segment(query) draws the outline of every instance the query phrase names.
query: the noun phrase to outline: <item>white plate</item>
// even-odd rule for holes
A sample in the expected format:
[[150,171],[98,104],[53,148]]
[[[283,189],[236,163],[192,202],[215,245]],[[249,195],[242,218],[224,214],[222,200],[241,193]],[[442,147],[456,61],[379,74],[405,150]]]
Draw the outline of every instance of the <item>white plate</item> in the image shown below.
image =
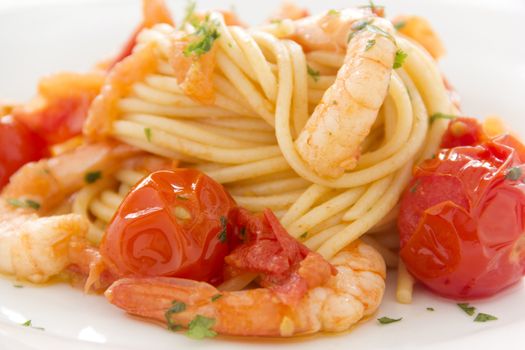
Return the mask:
[[[451,301],[439,298],[419,288],[415,292],[415,302],[411,305],[396,304],[393,296],[395,275],[391,272],[384,302],[376,316],[404,317],[401,322],[381,326],[373,318],[349,333],[333,336],[321,336],[291,341],[261,341],[217,339],[198,342],[127,316],[99,296],[85,295],[67,285],[15,288],[12,280],[0,279],[0,349],[148,349],[185,349],[191,347],[202,349],[267,349],[277,347],[299,349],[379,349],[506,348],[524,349],[525,313],[525,289],[521,283],[492,299],[472,302],[480,311],[496,315],[500,320],[486,323],[475,323]],[[463,98],[464,112],[478,116],[499,114],[521,134],[525,136],[525,125],[520,120],[525,112],[525,48],[523,37],[525,33],[525,3],[521,1],[385,1],[388,14],[413,13],[427,16],[442,35],[448,49],[448,57],[442,61],[442,67]],[[25,99],[32,95],[39,75],[60,70],[85,70],[98,59],[115,51],[139,21],[139,1],[72,1],[0,0],[0,98]],[[223,7],[235,2],[237,10],[252,22],[262,19],[276,6],[278,0],[252,1],[224,1],[200,1],[202,7]],[[361,4],[366,1],[303,1],[313,10],[342,7],[346,4]],[[19,326],[30,318],[35,326],[45,327],[45,331]],[[180,9],[183,4],[179,1],[174,7]],[[434,307],[434,312],[427,311],[426,307]]]

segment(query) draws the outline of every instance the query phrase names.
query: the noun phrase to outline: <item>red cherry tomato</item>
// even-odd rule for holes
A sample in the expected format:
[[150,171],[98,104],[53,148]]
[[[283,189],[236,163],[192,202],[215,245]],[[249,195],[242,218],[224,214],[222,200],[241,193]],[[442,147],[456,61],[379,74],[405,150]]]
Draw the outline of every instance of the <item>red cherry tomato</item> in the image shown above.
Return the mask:
[[408,269],[418,280],[435,292],[451,298],[472,298],[489,296],[519,281],[525,272],[525,197],[523,145],[510,135],[495,140],[484,142],[478,145],[457,147],[442,151],[437,158],[425,161],[415,169],[414,177],[401,201],[401,209],[398,221],[401,243],[400,254]]
[[43,140],[42,140],[21,123],[8,116],[0,118],[0,189],[8,183],[10,176],[18,170],[23,165],[31,161],[35,161],[43,157],[46,152]]
[[459,117],[450,122],[447,130],[442,138],[441,148],[450,148],[460,146],[467,146],[479,144],[487,139],[486,135],[484,134],[483,129],[479,122],[475,118]]
[[111,273],[117,276],[169,276],[214,282],[220,281],[225,257],[229,251],[227,232],[226,228],[229,212],[236,204],[223,187],[199,171],[192,169],[178,169],[174,171],[156,171],[140,182],[123,201],[108,228],[101,244],[100,250]]

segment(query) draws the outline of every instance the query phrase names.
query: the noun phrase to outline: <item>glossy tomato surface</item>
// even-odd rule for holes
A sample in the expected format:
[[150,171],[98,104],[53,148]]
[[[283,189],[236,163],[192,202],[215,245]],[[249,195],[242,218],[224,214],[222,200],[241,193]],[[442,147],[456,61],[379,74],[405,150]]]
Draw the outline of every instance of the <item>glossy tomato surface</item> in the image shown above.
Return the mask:
[[8,183],[10,176],[26,163],[40,159],[46,152],[43,140],[29,130],[26,126],[9,116],[0,118],[0,190]]
[[400,254],[408,269],[418,280],[437,293],[451,298],[472,298],[489,296],[519,281],[525,272],[525,193],[523,156],[521,143],[510,135],[471,146],[461,146],[443,150],[435,159],[425,161],[416,168],[413,179],[401,201],[401,209],[398,221],[401,243]]
[[224,260],[229,251],[227,229],[229,212],[235,205],[234,201],[222,186],[196,169],[178,169],[174,171],[157,171],[145,178],[133,189],[120,206],[108,228],[101,244],[100,250],[111,272],[118,276],[172,276],[214,282],[221,279]]

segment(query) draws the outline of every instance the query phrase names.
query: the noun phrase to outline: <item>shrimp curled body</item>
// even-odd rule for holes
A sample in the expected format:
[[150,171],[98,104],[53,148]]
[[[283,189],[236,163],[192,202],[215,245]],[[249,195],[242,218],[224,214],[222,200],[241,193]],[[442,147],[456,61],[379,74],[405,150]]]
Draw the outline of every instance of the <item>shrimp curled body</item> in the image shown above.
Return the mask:
[[334,84],[325,92],[321,101],[312,114],[296,141],[296,148],[311,169],[321,176],[336,178],[341,176],[345,170],[352,170],[357,164],[360,153],[360,145],[368,134],[377,117],[378,112],[386,96],[396,51],[396,44],[392,35],[393,27],[389,21],[371,15],[367,16],[360,10],[348,9],[343,11],[338,15],[326,14],[320,17],[311,17],[297,21],[295,34],[291,37],[306,49],[340,51],[350,37],[342,67],[338,71]]
[[[357,241],[337,254],[330,262],[337,270],[337,274],[328,278],[322,285],[311,288],[295,305],[286,304],[270,289],[262,288],[240,291],[220,291],[207,283],[175,278],[130,278],[117,281],[106,292],[106,296],[110,302],[132,314],[148,318],[160,322],[187,327],[190,321],[198,315],[215,319],[213,330],[220,334],[247,336],[289,336],[313,333],[321,331],[337,332],[346,330],[362,318],[375,312],[381,301],[385,287],[385,264],[381,256],[371,247],[361,242]],[[165,313],[175,302],[185,303],[186,309],[177,313]]]

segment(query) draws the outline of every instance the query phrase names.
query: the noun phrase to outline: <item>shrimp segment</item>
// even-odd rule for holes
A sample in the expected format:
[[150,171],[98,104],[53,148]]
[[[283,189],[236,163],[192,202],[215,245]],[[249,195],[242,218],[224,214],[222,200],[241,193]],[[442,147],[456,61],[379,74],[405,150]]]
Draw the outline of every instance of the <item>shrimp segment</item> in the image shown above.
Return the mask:
[[[384,293],[386,272],[385,264],[381,256],[371,247],[361,242],[357,241],[336,255],[330,262],[337,270],[337,275],[329,277],[322,285],[311,288],[296,304],[286,304],[271,289],[261,288],[242,291],[220,291],[207,283],[175,278],[137,278],[123,279],[116,282],[107,290],[105,295],[110,302],[132,314],[144,317],[161,323],[186,327],[198,315],[213,318],[215,322],[213,329],[220,334],[248,336],[290,336],[324,331],[335,332],[346,330],[365,316],[372,314],[378,307]],[[166,313],[174,302],[183,302],[186,306],[185,310],[177,313]]]
[[[40,217],[36,214],[49,212],[69,195],[82,186],[86,172],[96,170],[106,173],[118,165],[121,159],[136,152],[135,148],[109,143],[81,146],[72,152],[26,165],[11,177],[10,182],[4,189],[0,198],[0,272],[36,283],[42,283],[63,270],[70,262],[69,245],[72,237],[84,237],[88,229],[88,223],[81,215],[73,214]],[[33,205],[23,205],[29,203]]]
[[[396,45],[392,36],[393,28],[389,22],[381,18],[369,17],[362,25],[361,30],[354,32],[346,50],[346,54],[343,65],[338,72],[335,83],[325,92],[321,101],[296,140],[296,148],[311,169],[321,176],[338,178],[347,170],[353,169],[357,165],[361,144],[370,131],[371,127],[375,121],[379,110],[386,96],[395,55]],[[356,20],[360,11],[354,10],[345,10],[345,16],[327,14],[315,22],[322,27],[315,28],[307,21],[308,28],[297,29],[296,40],[309,48],[320,48],[337,50],[342,45],[341,37],[348,38],[352,28],[349,24]],[[348,17],[348,21],[340,20]]]

